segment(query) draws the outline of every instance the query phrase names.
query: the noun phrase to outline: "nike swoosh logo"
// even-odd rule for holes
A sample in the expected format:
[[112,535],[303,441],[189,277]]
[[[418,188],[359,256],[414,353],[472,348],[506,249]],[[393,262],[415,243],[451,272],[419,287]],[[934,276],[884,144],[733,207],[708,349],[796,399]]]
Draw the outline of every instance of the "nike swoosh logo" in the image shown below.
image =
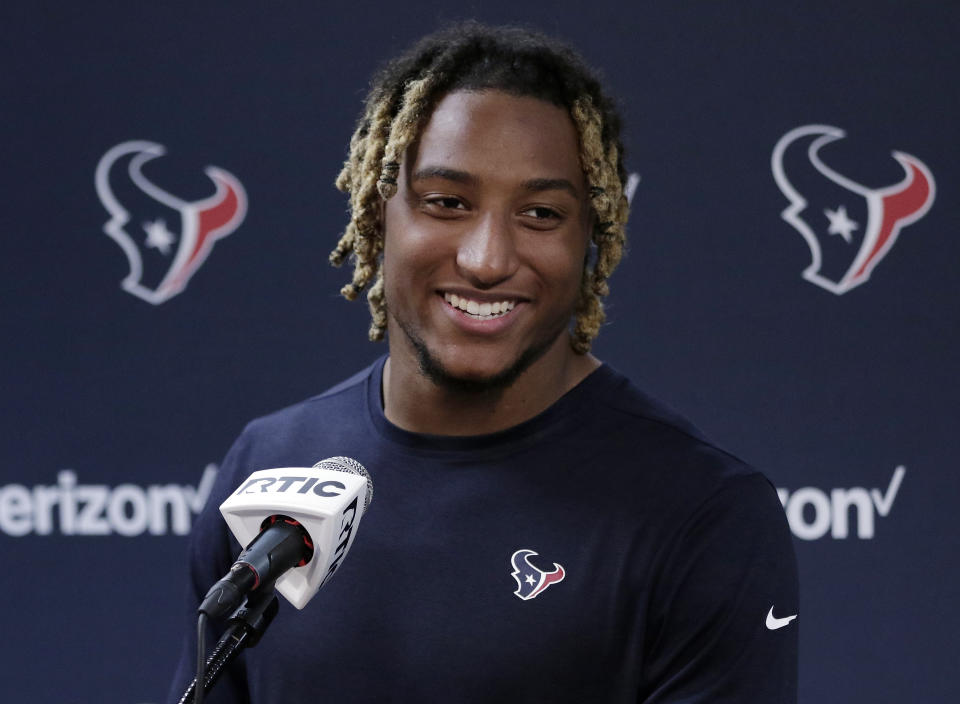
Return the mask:
[[772,606],[766,617],[766,627],[770,630],[776,630],[786,626],[793,620],[797,618],[797,615],[793,615],[781,618],[775,618],[773,614],[773,606]]

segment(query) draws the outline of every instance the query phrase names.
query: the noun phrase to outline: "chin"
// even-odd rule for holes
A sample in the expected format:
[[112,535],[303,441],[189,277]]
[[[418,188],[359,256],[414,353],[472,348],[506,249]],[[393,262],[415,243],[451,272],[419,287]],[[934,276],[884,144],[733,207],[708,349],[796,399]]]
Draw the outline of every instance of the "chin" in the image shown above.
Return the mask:
[[516,358],[504,360],[500,365],[490,368],[476,366],[476,358],[490,359],[489,351],[477,349],[471,355],[462,350],[451,358],[444,359],[444,355],[433,350],[417,333],[397,318],[392,317],[415,352],[420,372],[435,385],[446,390],[466,394],[499,392],[508,389],[526,371],[546,353],[566,330],[566,324],[516,354]]
[[[459,354],[453,358],[445,360],[443,356],[432,351],[423,340],[404,328],[407,337],[416,352],[420,372],[438,387],[458,393],[468,394],[475,393],[495,393],[508,389],[525,372],[547,352],[557,339],[562,330],[558,334],[534,344],[521,351],[512,359],[507,359],[500,365],[489,367],[478,367],[474,361]],[[476,350],[476,356],[486,356],[482,350]]]
[[435,355],[420,341],[413,341],[417,354],[420,372],[436,385],[445,389],[461,393],[486,393],[499,391],[509,388],[526,369],[542,355],[545,350],[529,349],[520,354],[513,363],[509,363],[497,369],[480,369],[467,364],[465,368],[459,368],[460,365],[448,365]]

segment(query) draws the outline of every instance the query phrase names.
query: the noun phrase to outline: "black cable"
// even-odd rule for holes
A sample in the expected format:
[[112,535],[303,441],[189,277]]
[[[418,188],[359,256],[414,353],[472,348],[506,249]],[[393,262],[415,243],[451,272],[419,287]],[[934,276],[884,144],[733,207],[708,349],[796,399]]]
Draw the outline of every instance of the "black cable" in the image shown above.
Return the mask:
[[196,675],[193,704],[202,704],[204,692],[205,664],[205,645],[204,640],[207,616],[203,611],[199,612],[197,628],[197,673]]

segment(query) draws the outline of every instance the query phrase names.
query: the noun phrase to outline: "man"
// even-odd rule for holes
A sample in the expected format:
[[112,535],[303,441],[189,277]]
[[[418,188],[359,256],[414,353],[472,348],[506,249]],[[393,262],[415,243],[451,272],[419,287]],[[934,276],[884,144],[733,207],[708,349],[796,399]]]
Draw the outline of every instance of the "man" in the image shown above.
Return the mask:
[[[324,394],[250,424],[232,448],[191,542],[193,608],[206,591],[226,570],[241,547],[231,540],[215,507],[252,471],[269,467],[307,466],[324,457],[347,454],[362,463],[375,479],[377,499],[349,556],[334,578],[302,612],[283,609],[264,638],[214,690],[207,701],[300,702],[462,701],[479,702],[793,702],[796,696],[797,584],[791,541],[775,491],[761,475],[707,442],[687,422],[663,408],[587,351],[603,320],[601,297],[622,250],[627,210],[617,114],[579,58],[552,40],[528,32],[469,24],[426,38],[377,77],[337,184],[351,196],[352,220],[331,258],[338,264],[352,254],[356,268],[346,296],[368,289],[374,339],[387,335],[390,355]],[[193,674],[194,656],[187,645],[172,692],[174,702]]]

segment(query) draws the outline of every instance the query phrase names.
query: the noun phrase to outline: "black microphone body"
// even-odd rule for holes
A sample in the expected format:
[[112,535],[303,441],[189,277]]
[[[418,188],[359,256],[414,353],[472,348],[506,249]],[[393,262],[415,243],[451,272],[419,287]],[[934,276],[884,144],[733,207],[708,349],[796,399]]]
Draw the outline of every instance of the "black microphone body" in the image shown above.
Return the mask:
[[293,567],[306,564],[313,555],[313,545],[309,535],[299,522],[286,516],[274,515],[267,519],[262,530],[240,554],[226,575],[210,588],[198,610],[213,618],[218,618],[238,607],[248,593],[265,584],[271,584],[284,573]]

